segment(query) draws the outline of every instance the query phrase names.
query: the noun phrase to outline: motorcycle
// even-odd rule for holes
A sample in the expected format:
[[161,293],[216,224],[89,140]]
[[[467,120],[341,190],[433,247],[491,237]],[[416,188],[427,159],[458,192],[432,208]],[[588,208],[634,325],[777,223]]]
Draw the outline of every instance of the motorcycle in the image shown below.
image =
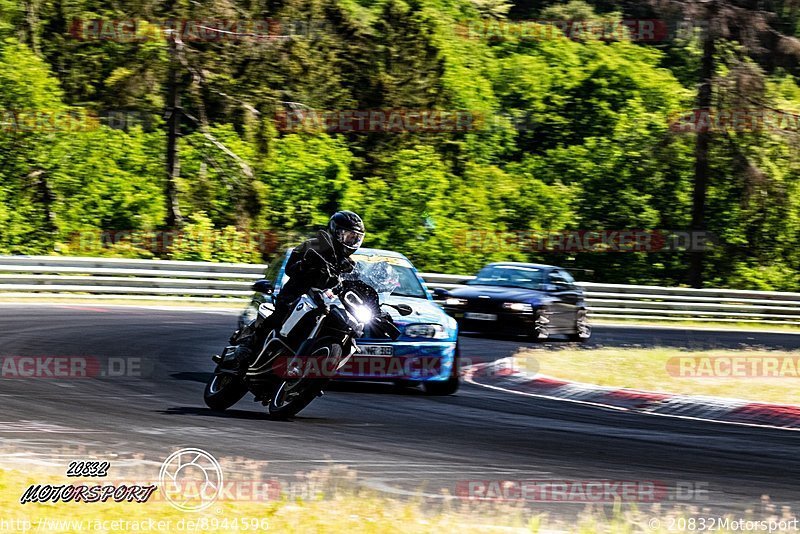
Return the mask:
[[[292,311],[282,325],[268,334],[258,354],[245,369],[224,364],[231,359],[241,341],[254,334],[257,328],[275,309],[271,303],[260,304],[257,317],[251,322],[235,332],[222,354],[211,357],[217,366],[205,389],[204,398],[206,405],[213,410],[224,410],[232,406],[249,392],[268,409],[270,415],[277,418],[287,418],[295,415],[324,393],[324,388],[360,349],[356,341],[368,327],[370,337],[383,336],[396,341],[400,334],[391,317],[382,307],[392,307],[402,316],[412,314],[412,308],[405,304],[392,305],[382,302],[378,292],[385,294],[397,285],[390,265],[379,262],[344,279],[334,291],[313,288],[295,302]],[[255,291],[271,294],[271,286],[263,280],[253,285]],[[316,261],[327,262],[317,254]]]

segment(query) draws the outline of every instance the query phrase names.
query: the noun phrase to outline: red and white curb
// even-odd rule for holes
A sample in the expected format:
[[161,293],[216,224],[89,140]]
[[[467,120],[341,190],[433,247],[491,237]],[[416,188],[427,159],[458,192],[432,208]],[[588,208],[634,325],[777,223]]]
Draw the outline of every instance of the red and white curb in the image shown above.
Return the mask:
[[512,358],[505,358],[497,361],[469,366],[464,373],[465,381],[483,387],[533,397],[571,402],[624,411],[750,426],[758,426],[791,430],[800,430],[800,406],[752,402],[746,400],[652,392],[623,388],[609,387],[562,380],[539,374],[531,375],[517,369]]

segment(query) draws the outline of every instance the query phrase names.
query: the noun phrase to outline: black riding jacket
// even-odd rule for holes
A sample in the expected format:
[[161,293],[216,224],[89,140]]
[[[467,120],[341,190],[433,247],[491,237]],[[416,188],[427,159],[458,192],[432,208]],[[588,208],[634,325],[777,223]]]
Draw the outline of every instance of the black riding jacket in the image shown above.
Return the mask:
[[[353,271],[355,263],[342,252],[328,232],[323,230],[315,236],[294,249],[287,262],[284,273],[290,278],[278,294],[278,300],[285,304],[290,303],[313,288],[324,289],[334,288],[339,282],[339,275]],[[326,265],[308,250],[314,250],[327,261],[330,266]]]

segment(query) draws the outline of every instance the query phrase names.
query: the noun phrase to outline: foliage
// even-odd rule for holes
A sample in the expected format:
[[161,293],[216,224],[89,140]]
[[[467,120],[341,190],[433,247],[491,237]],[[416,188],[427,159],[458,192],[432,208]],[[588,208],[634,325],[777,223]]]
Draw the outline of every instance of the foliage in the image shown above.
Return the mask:
[[[544,261],[596,272],[595,281],[685,284],[688,261],[684,252],[614,254],[546,252],[530,245],[535,232],[574,230],[687,229],[691,220],[694,135],[670,129],[670,122],[694,106],[701,43],[698,32],[683,32],[656,43],[594,38],[571,39],[556,32],[519,33],[520,17],[576,21],[657,18],[645,7],[605,1],[542,2],[490,0],[291,0],[274,4],[227,1],[126,4],[125,10],[107,2],[32,3],[26,8],[0,1],[0,253],[59,253],[257,262],[323,225],[331,212],[345,207],[362,213],[368,226],[366,246],[393,248],[408,255],[422,270],[467,273],[495,260]],[[721,244],[705,255],[708,284],[745,288],[797,290],[800,270],[800,162],[797,131],[714,132],[711,150],[706,222]],[[718,105],[800,110],[800,88],[790,53],[747,57],[735,30],[719,41]],[[170,56],[159,22],[168,17],[190,20],[273,21],[271,38],[211,33],[200,39],[186,33],[176,59],[182,104],[178,201],[189,222],[184,228],[166,228],[165,122]],[[349,110],[461,111],[473,119],[468,129],[425,132],[344,131],[317,126],[286,127],[287,112],[321,116]],[[132,39],[94,38],[85,23],[93,19],[151,21]],[[104,235],[150,235],[168,231],[177,238],[156,248],[134,239],[105,241]],[[78,121],[15,127],[22,111],[30,117],[83,117]],[[784,11],[777,14],[785,28],[797,28],[797,15]]]
[[202,212],[195,212],[190,217],[190,222],[176,235],[168,259],[190,261],[237,262],[252,262],[257,260],[258,256],[257,242],[253,241],[250,235],[240,231],[231,225],[219,230],[215,229],[212,221]]

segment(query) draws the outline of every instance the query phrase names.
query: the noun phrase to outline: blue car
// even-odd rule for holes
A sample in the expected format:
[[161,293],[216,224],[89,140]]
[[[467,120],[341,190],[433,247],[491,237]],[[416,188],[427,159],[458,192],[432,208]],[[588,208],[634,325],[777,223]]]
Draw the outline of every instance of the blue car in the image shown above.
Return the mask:
[[[388,304],[407,304],[414,310],[410,315],[402,316],[391,308],[387,308],[402,335],[395,341],[384,338],[371,337],[369,331],[357,341],[361,351],[336,377],[340,379],[378,381],[388,381],[403,386],[416,386],[421,384],[428,395],[450,395],[457,391],[459,384],[459,369],[458,326],[456,320],[451,317],[434,301],[423,280],[409,260],[397,252],[377,249],[361,248],[352,256],[353,260],[362,265],[379,262],[385,262],[391,265],[397,276],[400,285],[385,299]],[[288,279],[285,273],[285,266],[291,253],[291,249],[285,253],[282,261],[274,261],[266,271],[265,278],[271,282],[273,287],[272,295],[256,293],[240,318],[240,326],[255,319],[259,305],[274,298]]]

